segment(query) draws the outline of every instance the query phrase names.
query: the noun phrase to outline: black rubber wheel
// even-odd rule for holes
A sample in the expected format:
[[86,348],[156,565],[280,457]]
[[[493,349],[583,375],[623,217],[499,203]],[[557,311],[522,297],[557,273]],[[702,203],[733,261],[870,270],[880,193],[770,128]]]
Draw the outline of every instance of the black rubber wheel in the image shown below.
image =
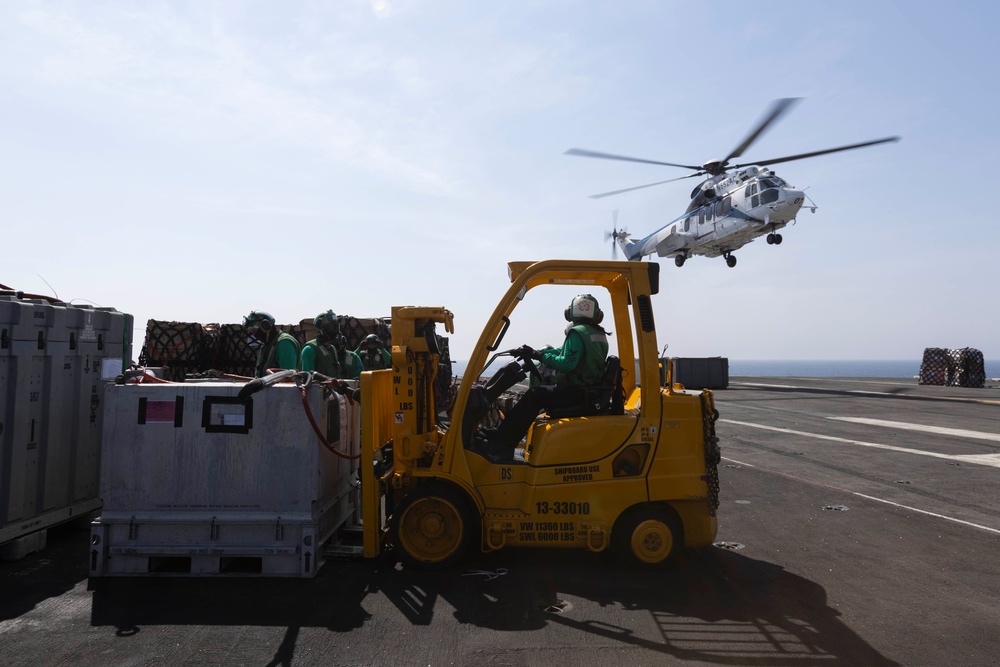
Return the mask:
[[774,244],[775,242],[775,236],[773,233],[769,233],[766,238],[766,242],[769,244]]
[[681,255],[677,255],[679,256],[675,256],[675,264],[677,267],[681,267],[684,265],[685,261],[685,257]]
[[781,244],[783,239],[781,235],[776,233],[775,235],[774,233],[774,244]]
[[664,566],[677,556],[683,548],[683,532],[680,521],[672,509],[650,505],[642,505],[628,509],[616,522],[612,536],[612,547],[618,557],[627,563],[645,568],[655,568]]
[[408,493],[394,510],[391,525],[392,541],[403,563],[414,568],[429,570],[438,570],[450,568],[464,556],[478,531],[478,524],[464,495],[451,487],[441,484],[427,484]]
[[737,260],[735,256],[730,255],[726,260],[727,265],[731,268],[736,266],[737,262]]

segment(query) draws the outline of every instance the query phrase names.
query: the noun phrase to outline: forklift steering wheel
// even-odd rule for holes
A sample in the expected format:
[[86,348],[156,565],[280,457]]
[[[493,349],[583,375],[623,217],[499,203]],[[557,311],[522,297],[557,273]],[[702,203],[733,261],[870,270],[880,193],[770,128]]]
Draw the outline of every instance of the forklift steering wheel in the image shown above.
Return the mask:
[[532,375],[536,380],[541,381],[543,380],[543,376],[530,356],[522,358],[522,367]]

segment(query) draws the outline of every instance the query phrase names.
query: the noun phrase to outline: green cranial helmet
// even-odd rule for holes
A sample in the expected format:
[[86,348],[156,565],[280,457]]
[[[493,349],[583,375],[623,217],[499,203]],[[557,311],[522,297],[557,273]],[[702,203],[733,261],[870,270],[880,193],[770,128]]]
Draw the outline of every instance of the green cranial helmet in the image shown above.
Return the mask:
[[566,320],[574,323],[583,322],[588,322],[595,325],[601,324],[604,315],[599,306],[596,298],[589,294],[583,294],[575,296],[569,306],[565,309],[564,314]]
[[369,350],[374,350],[383,347],[382,343],[376,334],[369,334],[362,343],[362,347]]
[[275,318],[269,313],[262,311],[250,311],[252,312],[243,319],[243,326],[249,335],[263,339],[272,331],[275,325]]
[[334,342],[340,335],[340,331],[339,320],[336,314],[331,310],[318,314],[314,319],[314,324],[318,330],[317,339],[321,342]]

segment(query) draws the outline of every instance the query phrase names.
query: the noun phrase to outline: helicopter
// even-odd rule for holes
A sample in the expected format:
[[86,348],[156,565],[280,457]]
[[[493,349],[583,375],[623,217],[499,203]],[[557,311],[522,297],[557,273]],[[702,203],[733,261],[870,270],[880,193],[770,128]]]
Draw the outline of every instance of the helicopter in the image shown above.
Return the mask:
[[[685,213],[643,238],[634,239],[623,229],[618,229],[616,214],[613,230],[605,235],[614,243],[613,256],[619,246],[628,260],[637,260],[654,253],[661,257],[673,257],[677,267],[681,267],[690,256],[723,257],[729,267],[735,267],[737,260],[734,251],[766,233],[767,244],[780,245],[783,239],[779,231],[795,219],[807,198],[804,191],[795,188],[767,167],[776,164],[832,153],[899,141],[898,136],[750,163],[730,164],[731,160],[739,157],[775,122],[801,98],[783,98],[774,101],[749,134],[725,158],[709,160],[700,166],[651,160],[573,148],[566,151],[567,155],[625,161],[689,169],[696,173],[639,186],[592,195],[596,199],[690,178],[708,177],[691,191],[691,201]],[[814,214],[817,207],[810,199],[809,207]]]

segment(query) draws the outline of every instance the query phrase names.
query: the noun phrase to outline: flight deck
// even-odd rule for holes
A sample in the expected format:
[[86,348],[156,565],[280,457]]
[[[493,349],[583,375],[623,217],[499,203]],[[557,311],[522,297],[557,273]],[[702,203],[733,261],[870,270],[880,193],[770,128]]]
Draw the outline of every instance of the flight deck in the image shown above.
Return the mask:
[[445,572],[410,571],[391,560],[329,560],[313,579],[118,577],[88,580],[88,530],[67,526],[50,530],[48,548],[16,562],[0,562],[0,657],[4,664],[199,665],[781,665],[990,665],[1000,652],[1000,383],[991,380],[984,389],[917,385],[916,379],[731,377],[729,388],[715,392],[722,456],[718,543],[707,550],[688,553],[667,569],[653,572],[623,567],[602,554],[551,550],[509,550],[472,558]]

